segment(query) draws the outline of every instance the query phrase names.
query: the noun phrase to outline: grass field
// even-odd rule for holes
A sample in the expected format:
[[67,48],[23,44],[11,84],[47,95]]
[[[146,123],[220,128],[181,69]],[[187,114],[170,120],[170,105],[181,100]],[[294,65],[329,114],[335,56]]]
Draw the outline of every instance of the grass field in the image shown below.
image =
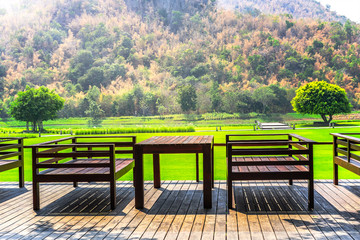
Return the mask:
[[[130,134],[137,136],[137,142],[144,140],[152,136],[179,135],[214,135],[215,139],[215,143],[225,143],[225,134],[268,133],[295,133],[316,141],[333,141],[329,133],[338,132],[359,132],[360,128],[354,127],[350,128],[329,128],[307,129],[259,131],[256,132],[244,129],[236,130],[230,128],[222,131],[211,131],[204,128],[197,129],[197,132],[187,133],[148,133]],[[161,180],[188,180],[195,179],[195,154],[173,154],[171,155],[161,155]],[[314,149],[314,170],[316,179],[332,179],[332,145],[317,145]],[[215,147],[215,179],[226,179],[225,147]],[[30,149],[25,149],[25,177],[26,181],[31,181],[31,153]],[[152,159],[150,155],[146,155],[144,159],[145,180],[152,180]],[[17,169],[0,173],[0,181],[18,181]],[[30,145],[62,137],[60,136],[45,137],[25,139],[25,145]],[[339,177],[346,179],[355,179],[360,177],[344,169],[340,168]],[[129,173],[122,178],[122,180],[131,180],[133,174]]]

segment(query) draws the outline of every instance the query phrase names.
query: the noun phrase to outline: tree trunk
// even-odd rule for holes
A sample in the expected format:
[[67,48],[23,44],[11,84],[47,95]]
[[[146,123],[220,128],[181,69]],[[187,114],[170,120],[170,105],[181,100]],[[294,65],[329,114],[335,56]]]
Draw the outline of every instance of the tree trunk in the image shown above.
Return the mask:
[[329,123],[333,120],[332,119],[333,115],[329,115],[329,119],[327,118],[325,114],[321,114],[321,116],[324,122],[328,124]]
[[29,122],[26,122],[26,131],[29,132]]
[[37,132],[37,122],[35,121],[33,122],[32,123],[32,130],[33,132]]
[[43,125],[42,121],[39,121],[38,124],[38,131],[41,132],[43,131]]

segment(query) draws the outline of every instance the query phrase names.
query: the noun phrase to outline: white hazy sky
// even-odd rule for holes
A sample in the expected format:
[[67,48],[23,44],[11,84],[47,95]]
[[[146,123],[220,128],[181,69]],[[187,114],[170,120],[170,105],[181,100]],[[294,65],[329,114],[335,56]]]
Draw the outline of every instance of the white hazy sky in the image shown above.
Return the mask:
[[360,0],[317,0],[325,6],[328,4],[331,6],[331,10],[336,12],[341,15],[343,15],[349,18],[349,19],[358,23],[360,23]]
[[[343,15],[347,17],[353,21],[360,23],[360,0],[317,0],[325,6],[328,4],[331,6],[331,10],[338,12],[341,15]],[[11,8],[11,4],[20,2],[18,1],[20,0],[0,0],[0,8],[4,8],[8,10],[12,9]]]

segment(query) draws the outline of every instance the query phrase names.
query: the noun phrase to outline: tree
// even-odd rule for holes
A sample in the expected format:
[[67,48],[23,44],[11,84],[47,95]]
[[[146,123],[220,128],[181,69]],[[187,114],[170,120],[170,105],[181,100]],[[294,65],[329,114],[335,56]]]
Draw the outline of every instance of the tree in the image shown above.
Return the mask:
[[178,93],[178,101],[180,105],[183,112],[188,112],[191,110],[196,110],[197,98],[195,87],[191,85],[186,85],[182,87],[181,87]]
[[266,110],[270,110],[270,106],[272,102],[276,99],[276,96],[274,92],[270,87],[264,86],[255,90],[253,95],[256,100],[262,104],[262,113],[264,114],[268,111]]
[[90,69],[86,74],[79,78],[78,82],[82,87],[84,90],[88,90],[90,86],[100,86],[105,81],[104,72],[102,68],[100,67],[94,67]]
[[19,92],[17,98],[13,102],[10,107],[10,114],[17,120],[24,121],[32,123],[32,129],[35,133],[39,128],[39,132],[43,130],[43,122],[48,120],[55,119],[59,110],[63,107],[64,103],[64,99],[57,95],[54,91],[44,87],[37,88],[37,89],[27,86],[25,92]]
[[213,82],[210,91],[211,109],[213,111],[218,112],[220,110],[221,104],[221,99],[219,86],[218,82],[214,81]]
[[103,118],[104,111],[101,109],[100,104],[99,104],[92,100],[90,100],[89,106],[88,110],[85,111],[85,114],[90,118],[88,121],[89,126],[93,126],[96,127],[101,126],[101,125]]
[[80,50],[77,55],[73,57],[71,61],[69,71],[67,75],[68,78],[74,83],[76,83],[80,77],[81,77],[91,68],[94,61],[93,56],[91,52],[86,50]]
[[6,77],[7,73],[6,75],[6,71],[7,71],[5,66],[0,63],[0,97],[2,97],[4,93],[5,89],[6,81],[5,82],[4,77]]
[[322,118],[325,123],[331,123],[333,115],[338,114],[351,112],[351,106],[347,97],[345,90],[338,86],[328,83],[324,81],[315,81],[307,84],[301,87],[296,91],[296,95],[291,102],[293,107],[296,112],[303,114],[320,114]]

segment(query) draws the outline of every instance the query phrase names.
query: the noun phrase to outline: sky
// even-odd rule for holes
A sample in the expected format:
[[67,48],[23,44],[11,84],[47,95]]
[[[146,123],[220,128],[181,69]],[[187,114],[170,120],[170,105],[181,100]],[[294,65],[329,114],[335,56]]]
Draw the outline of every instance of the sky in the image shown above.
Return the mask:
[[325,6],[328,4],[332,7],[330,8],[332,11],[336,11],[338,14],[346,16],[346,17],[355,22],[360,23],[360,0],[317,0]]
[[[360,0],[317,0],[325,6],[328,4],[331,6],[331,10],[337,12],[341,15],[343,15],[349,18],[349,19],[358,23],[360,23]],[[0,0],[0,8],[4,8],[8,10],[8,12],[11,8],[11,4],[14,3],[19,2],[19,0]]]

